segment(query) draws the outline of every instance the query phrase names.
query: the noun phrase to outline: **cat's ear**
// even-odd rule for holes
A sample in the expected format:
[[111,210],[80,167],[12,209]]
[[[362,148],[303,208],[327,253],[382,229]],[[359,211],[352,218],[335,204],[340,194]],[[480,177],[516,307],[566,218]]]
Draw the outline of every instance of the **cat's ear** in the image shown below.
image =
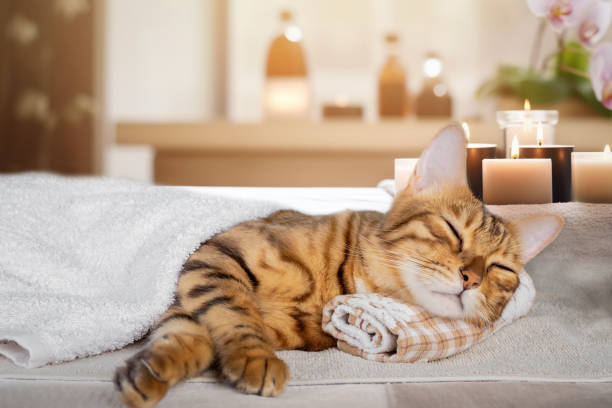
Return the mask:
[[534,257],[553,241],[561,231],[565,222],[564,218],[559,215],[553,214],[545,214],[526,217],[512,222],[516,232],[518,232],[521,248],[521,262],[524,264]]
[[458,124],[453,124],[442,129],[430,143],[421,155],[406,189],[412,192],[419,192],[437,185],[444,185],[467,186],[466,171],[466,138],[463,130]]

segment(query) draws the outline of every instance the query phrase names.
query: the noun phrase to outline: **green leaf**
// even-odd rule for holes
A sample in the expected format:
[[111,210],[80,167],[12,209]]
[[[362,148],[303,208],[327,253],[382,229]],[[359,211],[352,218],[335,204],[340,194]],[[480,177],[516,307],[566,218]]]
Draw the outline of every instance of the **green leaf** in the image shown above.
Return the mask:
[[496,76],[486,81],[480,85],[476,92],[476,97],[484,97],[496,94],[515,94],[517,86],[524,78],[527,74],[526,70],[519,67],[507,65],[500,65],[498,69]]
[[476,98],[481,98],[497,94],[499,87],[499,82],[496,77],[485,81],[477,88],[476,93]]
[[[590,59],[591,52],[579,43],[575,42],[569,42],[557,56],[557,62],[556,66],[562,65],[584,73],[588,73],[589,57]],[[576,82],[581,76],[565,71],[557,70],[556,73],[557,77],[565,78],[572,82]]]
[[571,87],[567,80],[560,78],[555,78],[547,79],[532,75],[529,77],[525,78],[518,83],[516,89],[516,95],[522,99],[527,98],[534,104],[550,104],[555,103],[564,99],[571,95]]

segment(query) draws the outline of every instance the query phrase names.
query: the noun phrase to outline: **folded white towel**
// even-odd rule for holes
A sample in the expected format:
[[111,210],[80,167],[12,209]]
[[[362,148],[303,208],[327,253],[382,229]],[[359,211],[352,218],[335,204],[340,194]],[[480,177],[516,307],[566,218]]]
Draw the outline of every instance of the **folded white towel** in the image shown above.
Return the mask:
[[0,352],[22,367],[35,367],[119,348],[143,336],[154,321],[171,304],[178,273],[182,264],[199,243],[216,233],[244,220],[265,215],[277,209],[275,204],[226,198],[210,195],[196,194],[169,187],[158,187],[125,180],[90,178],[67,178],[44,174],[27,174],[0,177],[0,320]]

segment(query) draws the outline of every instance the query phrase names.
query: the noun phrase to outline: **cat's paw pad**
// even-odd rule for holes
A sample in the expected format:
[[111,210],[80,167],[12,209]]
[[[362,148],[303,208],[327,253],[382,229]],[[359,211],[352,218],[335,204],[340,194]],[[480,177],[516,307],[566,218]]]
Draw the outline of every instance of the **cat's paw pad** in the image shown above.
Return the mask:
[[250,394],[256,394],[267,397],[280,395],[283,391],[289,378],[289,371],[286,363],[275,356],[249,356],[243,355],[229,359],[224,365],[222,371],[224,376],[240,391]]
[[124,366],[117,368],[114,378],[115,389],[119,394],[120,400],[127,405],[136,408],[143,408],[150,407],[157,403],[166,393],[168,389],[168,383],[159,379],[158,374],[154,373],[147,361],[149,353],[145,351],[137,354],[128,360]]

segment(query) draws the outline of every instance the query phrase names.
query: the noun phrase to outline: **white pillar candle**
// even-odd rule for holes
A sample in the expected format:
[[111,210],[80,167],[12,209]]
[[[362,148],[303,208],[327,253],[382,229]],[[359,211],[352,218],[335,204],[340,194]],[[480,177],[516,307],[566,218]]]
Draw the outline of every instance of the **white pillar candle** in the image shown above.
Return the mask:
[[415,167],[418,162],[418,158],[402,158],[400,159],[395,159],[395,170],[394,174],[395,184],[395,189],[396,193],[397,193],[406,188],[411,177]]
[[548,203],[552,202],[552,164],[550,159],[483,159],[483,201],[487,204],[527,204]]
[[511,159],[483,159],[483,201],[488,204],[529,204],[548,203],[552,202],[552,159],[519,159],[519,150],[518,141],[516,136],[512,142]]
[[609,150],[602,152],[588,152],[590,153],[576,152],[572,152],[572,175],[574,200],[577,201],[597,203],[612,203],[612,156]]

